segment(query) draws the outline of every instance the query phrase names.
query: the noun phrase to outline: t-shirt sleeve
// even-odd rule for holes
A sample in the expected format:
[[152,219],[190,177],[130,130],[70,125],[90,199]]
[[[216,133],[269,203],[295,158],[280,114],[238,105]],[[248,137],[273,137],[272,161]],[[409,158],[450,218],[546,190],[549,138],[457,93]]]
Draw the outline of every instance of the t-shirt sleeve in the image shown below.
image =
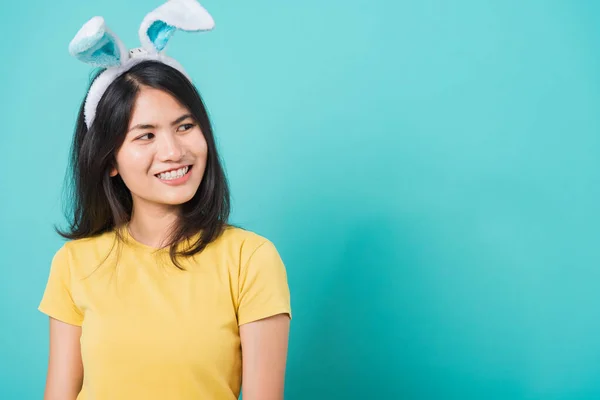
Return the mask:
[[240,325],[282,313],[286,313],[291,317],[290,291],[288,285],[286,269],[278,252],[272,242],[266,240],[254,251],[247,261],[241,266],[239,280],[238,313],[238,324]]
[[72,281],[67,247],[64,244],[55,254],[51,263],[49,275],[43,296],[38,308],[41,312],[53,318],[72,325],[81,326],[83,322],[83,314],[74,302],[72,294]]

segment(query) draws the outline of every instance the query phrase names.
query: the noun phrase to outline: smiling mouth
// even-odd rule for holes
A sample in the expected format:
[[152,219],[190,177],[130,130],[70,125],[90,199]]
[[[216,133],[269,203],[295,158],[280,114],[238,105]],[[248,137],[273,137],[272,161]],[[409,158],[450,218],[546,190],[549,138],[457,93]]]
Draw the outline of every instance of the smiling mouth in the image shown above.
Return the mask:
[[191,171],[192,167],[190,164],[189,166],[183,167],[179,169],[161,173],[154,175],[159,179],[168,181],[171,180],[175,180],[183,177],[188,174]]

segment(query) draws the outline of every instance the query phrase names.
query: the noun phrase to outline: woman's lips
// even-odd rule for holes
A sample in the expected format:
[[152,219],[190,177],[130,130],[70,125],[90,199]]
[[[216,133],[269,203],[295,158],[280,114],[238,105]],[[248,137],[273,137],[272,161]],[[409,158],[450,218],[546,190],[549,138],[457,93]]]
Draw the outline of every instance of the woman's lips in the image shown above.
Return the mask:
[[192,166],[189,166],[187,172],[182,176],[177,178],[171,179],[162,179],[157,175],[155,175],[161,182],[171,186],[175,186],[183,184],[188,181],[191,174]]

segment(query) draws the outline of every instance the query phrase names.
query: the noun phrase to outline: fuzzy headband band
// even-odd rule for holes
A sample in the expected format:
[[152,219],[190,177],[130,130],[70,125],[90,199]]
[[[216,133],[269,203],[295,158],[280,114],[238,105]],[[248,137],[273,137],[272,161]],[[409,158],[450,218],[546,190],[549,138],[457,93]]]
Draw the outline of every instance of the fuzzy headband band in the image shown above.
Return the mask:
[[107,27],[103,18],[98,16],[92,18],[84,24],[70,43],[69,48],[69,53],[81,61],[93,66],[107,68],[97,78],[91,86],[85,101],[84,110],[86,126],[90,128],[94,120],[97,106],[108,86],[119,76],[141,61],[148,60],[154,60],[162,62],[178,70],[190,79],[180,64],[175,60],[165,54],[165,48],[170,38],[176,30],[193,32],[210,30],[214,28],[214,21],[210,14],[195,0],[170,0],[146,15],[141,24],[139,32],[141,47],[128,50],[122,41],[112,32]]

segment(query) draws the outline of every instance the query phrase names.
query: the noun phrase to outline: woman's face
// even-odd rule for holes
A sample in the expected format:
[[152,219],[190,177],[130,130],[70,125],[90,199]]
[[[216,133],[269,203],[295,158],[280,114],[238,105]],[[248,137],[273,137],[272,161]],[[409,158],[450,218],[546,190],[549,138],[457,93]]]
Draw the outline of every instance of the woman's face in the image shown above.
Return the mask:
[[186,107],[182,105],[170,94],[154,88],[142,87],[136,100],[124,142],[116,154],[116,165],[111,172],[111,177],[119,174],[132,194],[134,208],[157,205],[170,207],[177,206],[190,200],[199,188],[205,170],[207,158],[207,143],[199,126]]

